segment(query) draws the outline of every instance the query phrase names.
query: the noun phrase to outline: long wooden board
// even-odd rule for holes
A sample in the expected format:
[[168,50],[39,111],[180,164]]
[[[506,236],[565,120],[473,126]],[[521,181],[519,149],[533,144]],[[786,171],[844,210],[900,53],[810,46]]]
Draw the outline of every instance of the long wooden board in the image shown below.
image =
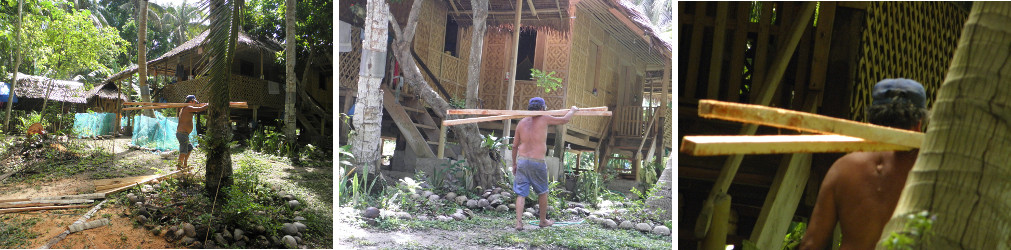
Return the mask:
[[101,190],[105,190],[112,189],[133,184],[134,183],[144,181],[150,179],[157,178],[159,175],[149,175],[145,176],[129,177],[95,180],[94,182],[95,188],[96,186],[96,191]]
[[[444,126],[448,126],[481,122],[496,121],[500,120],[513,119],[524,118],[530,115],[495,115],[497,116],[478,117],[458,119],[448,120],[444,120],[443,123]],[[591,108],[582,108],[579,110],[592,111],[607,111],[607,107],[595,107]],[[554,111],[560,111],[567,112],[567,109],[561,109],[557,110],[551,110]]]
[[45,210],[66,209],[70,209],[83,208],[93,206],[91,205],[68,205],[64,206],[52,206],[32,207],[14,208],[0,209],[0,214],[18,212],[28,211]]
[[681,152],[696,156],[709,156],[743,154],[776,154],[799,153],[827,153],[869,151],[896,151],[911,150],[912,147],[869,141],[860,138],[837,135],[767,135],[765,136],[685,136],[680,147]]
[[[478,115],[518,115],[529,116],[552,115],[559,116],[564,115],[569,111],[540,111],[518,110],[500,110],[478,109],[451,109],[446,111],[450,115],[463,115],[467,114]],[[576,111],[574,115],[585,116],[611,116],[612,112],[610,111]]]
[[[171,105],[181,105],[188,106],[193,104],[187,103],[170,103],[148,102],[124,102],[123,105],[130,106],[150,106]],[[248,102],[231,102],[228,104],[233,105],[244,105],[248,106]]]
[[745,123],[749,123],[816,133],[843,135],[860,138],[870,141],[904,146],[912,148],[920,148],[925,134],[918,132],[898,129],[808,113],[759,105],[733,103],[710,100],[700,100],[698,112],[700,117],[720,119]]
[[[135,107],[123,108],[122,110],[126,111],[129,110],[137,110],[154,109],[177,108],[185,107],[188,106],[192,106],[189,104],[171,104],[167,105],[145,106]],[[247,109],[250,108],[246,105],[239,105],[233,104],[228,107],[242,109]]]
[[153,178],[133,183],[129,185],[112,189],[108,190],[104,190],[100,192],[106,195],[107,195],[118,192],[128,189],[137,185],[143,184],[154,180],[160,180],[165,178],[170,177],[180,172],[181,171],[177,170],[154,178]]

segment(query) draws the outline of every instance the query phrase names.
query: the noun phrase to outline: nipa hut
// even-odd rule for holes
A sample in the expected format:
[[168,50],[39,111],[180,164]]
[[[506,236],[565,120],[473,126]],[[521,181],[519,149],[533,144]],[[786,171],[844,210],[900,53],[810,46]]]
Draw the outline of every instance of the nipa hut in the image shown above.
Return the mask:
[[18,100],[11,109],[31,111],[41,111],[43,106],[54,105],[61,107],[62,112],[81,112],[86,108],[85,103],[83,83],[73,81],[57,80],[39,76],[19,74],[17,82],[14,87],[14,93]]
[[104,83],[86,92],[85,95],[86,104],[88,108],[95,112],[112,113],[117,113],[121,103],[128,101],[127,97],[121,93],[119,88],[116,84],[110,83]]

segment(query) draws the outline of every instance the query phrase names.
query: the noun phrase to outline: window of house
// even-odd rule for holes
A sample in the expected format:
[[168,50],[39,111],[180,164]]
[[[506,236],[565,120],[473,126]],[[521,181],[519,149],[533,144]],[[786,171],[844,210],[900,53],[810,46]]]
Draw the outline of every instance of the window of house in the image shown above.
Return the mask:
[[240,74],[243,75],[250,76],[254,76],[255,72],[255,67],[254,63],[246,61],[241,61],[240,64]]
[[444,43],[444,47],[443,51],[447,52],[453,56],[458,56],[458,52],[457,48],[459,27],[457,23],[451,16],[447,16],[446,29]]
[[537,33],[535,29],[530,29],[526,30],[521,30],[519,38],[519,42],[517,62],[516,80],[531,80],[531,76],[530,74],[534,64]]
[[326,85],[328,74],[324,74],[324,72],[319,72],[318,75],[318,88],[322,90],[326,90]]

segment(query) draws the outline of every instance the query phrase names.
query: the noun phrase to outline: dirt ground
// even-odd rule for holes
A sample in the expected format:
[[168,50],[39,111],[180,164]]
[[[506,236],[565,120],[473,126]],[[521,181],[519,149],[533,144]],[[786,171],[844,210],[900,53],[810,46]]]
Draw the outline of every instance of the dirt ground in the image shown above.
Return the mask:
[[[92,147],[104,148],[108,152],[115,152],[113,164],[109,166],[103,166],[95,170],[78,173],[70,177],[49,181],[38,181],[26,183],[9,183],[9,180],[0,185],[0,199],[40,197],[94,193],[95,189],[93,181],[99,179],[149,175],[174,170],[175,155],[169,160],[163,159],[160,154],[142,150],[128,150],[130,139],[126,137],[112,140],[95,140],[85,139],[80,141]],[[142,228],[135,227],[129,217],[120,216],[125,209],[107,203],[91,217],[89,221],[108,216],[112,224],[110,225],[71,234],[52,247],[73,249],[92,248],[116,248],[120,249],[143,248],[181,248]],[[81,217],[91,208],[69,210],[54,210],[8,214],[25,219],[43,218],[30,230],[40,234],[32,242],[31,247],[41,247],[54,237],[62,233],[68,226]],[[203,161],[204,155],[195,150],[190,159],[190,164]],[[201,170],[202,166],[194,166]]]

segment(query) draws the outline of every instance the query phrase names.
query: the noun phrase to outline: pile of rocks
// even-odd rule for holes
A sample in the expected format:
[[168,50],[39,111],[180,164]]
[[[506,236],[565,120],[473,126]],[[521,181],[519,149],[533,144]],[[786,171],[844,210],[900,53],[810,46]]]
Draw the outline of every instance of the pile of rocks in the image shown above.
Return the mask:
[[655,225],[648,222],[644,222],[636,223],[630,220],[627,220],[618,216],[613,216],[611,213],[598,211],[593,213],[586,217],[586,220],[593,223],[600,224],[606,228],[613,229],[615,228],[629,230],[637,230],[646,233],[652,233],[660,235],[670,235],[671,232],[669,228],[664,225],[660,224]]

